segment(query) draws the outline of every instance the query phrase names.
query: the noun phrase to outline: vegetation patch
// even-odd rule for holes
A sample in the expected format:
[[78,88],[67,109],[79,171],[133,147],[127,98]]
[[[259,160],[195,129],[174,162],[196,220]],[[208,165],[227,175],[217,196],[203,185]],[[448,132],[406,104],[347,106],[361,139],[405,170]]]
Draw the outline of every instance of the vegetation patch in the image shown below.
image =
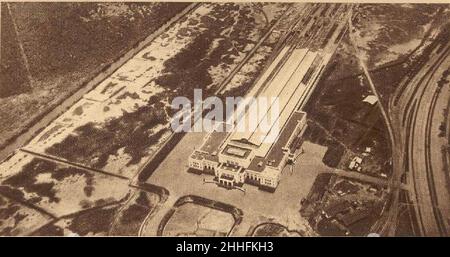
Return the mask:
[[[2,3],[2,19],[1,58],[0,65],[1,69],[0,108],[0,119],[10,121],[0,127],[0,145],[4,144],[35,122],[35,118],[39,117],[46,113],[99,73],[103,71],[142,40],[186,7],[190,3],[8,3],[12,16],[7,12],[6,3]],[[19,52],[19,40],[22,44],[29,66],[29,70],[32,80],[32,85],[28,80],[23,58]],[[17,23],[17,37],[12,24],[12,18]]]
[[127,181],[123,180],[107,175],[92,172],[55,163],[45,160],[37,158],[28,159],[23,158],[17,163],[18,169],[12,168],[13,172],[6,177],[0,179],[0,193],[12,199],[34,205],[51,214],[58,217],[66,215],[87,209],[111,204],[120,201],[129,194],[129,190]]
[[49,217],[37,211],[24,206],[0,195],[0,236],[9,236],[28,235],[36,229],[49,221],[50,219]]
[[255,229],[252,235],[257,237],[264,236],[273,237],[278,236],[301,236],[301,233],[300,233],[296,231],[291,231],[289,230],[284,226],[280,224],[276,223],[262,223],[264,224],[259,224]]
[[168,129],[163,129],[154,134],[152,129],[158,125],[162,125],[167,123],[167,119],[164,109],[158,108],[160,104],[156,103],[155,105],[148,105],[138,108],[136,112],[126,113],[119,118],[108,121],[103,127],[90,123],[77,128],[74,135],[70,135],[61,142],[50,147],[45,151],[49,154],[56,155],[75,162],[81,163],[85,163],[92,167],[99,168],[103,168],[107,163],[109,156],[116,154],[119,149],[124,148],[124,152],[132,157],[126,165],[130,165],[139,163],[144,155],[148,147],[157,143]]
[[109,235],[126,236],[137,236],[141,225],[145,220],[148,215],[153,212],[161,200],[159,195],[142,191],[136,191],[135,195],[132,198],[128,203],[123,206],[118,214],[117,214],[115,223]]

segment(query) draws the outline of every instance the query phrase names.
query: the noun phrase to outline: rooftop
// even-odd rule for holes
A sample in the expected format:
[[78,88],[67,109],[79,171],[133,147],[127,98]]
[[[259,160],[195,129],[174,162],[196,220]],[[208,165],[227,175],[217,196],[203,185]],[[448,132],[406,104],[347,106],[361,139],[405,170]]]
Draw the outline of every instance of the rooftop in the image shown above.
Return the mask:
[[209,133],[205,140],[200,148],[193,153],[191,157],[199,160],[204,158],[205,159],[218,162],[218,158],[217,154],[220,147],[226,138],[229,133],[225,132],[214,131],[210,133]]
[[237,172],[235,173],[242,171],[240,170],[244,171],[243,170],[241,167],[237,166],[231,164],[223,163],[221,167],[221,169],[233,172]]
[[244,159],[250,154],[251,150],[246,148],[241,147],[234,145],[229,144],[223,149],[222,153],[228,155],[233,156]]
[[[306,72],[314,60],[317,54],[306,49],[295,49],[280,69],[275,76],[258,96],[258,97],[270,99],[277,96],[279,112],[276,117],[270,117],[271,127],[269,130],[262,127],[264,123],[262,118],[268,118],[276,109],[272,109],[274,102],[269,103],[269,108],[265,117],[258,117],[258,126],[249,131],[243,132],[236,131],[231,134],[228,140],[240,140],[244,139],[253,144],[260,147],[261,155],[265,155],[270,146],[264,143],[268,136],[276,126],[284,126],[290,116],[295,110],[299,102],[308,95],[309,88],[301,82]],[[238,123],[248,124],[251,119],[252,112],[246,112]],[[258,105],[257,100],[251,104]]]
[[266,164],[265,162],[265,158],[256,156],[249,165],[248,170],[250,170],[258,172],[262,172],[265,168]]
[[203,152],[197,150],[193,152],[190,157],[193,159],[200,160],[202,160],[207,154]]
[[215,131],[211,133],[210,133],[200,149],[201,151],[206,152],[210,154],[217,154],[218,149],[226,138],[229,133],[227,132],[221,132]]
[[284,155],[283,150],[284,147],[288,147],[287,142],[292,135],[297,126],[299,121],[302,119],[305,114],[304,112],[297,112],[296,110],[285,125],[275,143],[265,157],[256,156],[249,165],[248,169],[255,171],[260,172],[264,170],[265,166],[277,167],[280,163]]
[[277,167],[279,164],[283,156],[283,152],[282,148],[287,147],[289,146],[287,144],[289,139],[292,135],[294,131],[297,127],[298,126],[298,122],[302,119],[305,114],[306,113],[300,112],[294,112],[292,116],[286,124],[282,131],[281,132],[277,140],[270,150],[266,158],[267,161],[271,161],[273,163],[269,166]]

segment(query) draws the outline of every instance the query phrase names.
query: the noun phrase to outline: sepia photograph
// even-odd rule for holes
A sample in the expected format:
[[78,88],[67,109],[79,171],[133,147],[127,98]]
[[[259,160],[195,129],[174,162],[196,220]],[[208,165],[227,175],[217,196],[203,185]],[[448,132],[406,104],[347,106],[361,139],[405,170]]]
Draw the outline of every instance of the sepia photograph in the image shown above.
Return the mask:
[[[1,0],[0,33],[0,236],[7,237],[222,237],[270,238],[282,237],[449,237],[450,229],[450,2],[434,3],[396,2],[285,2],[281,1],[159,2],[18,2]],[[177,252],[210,253],[220,245],[190,244],[177,240]],[[271,251],[273,245],[266,241],[262,251]]]

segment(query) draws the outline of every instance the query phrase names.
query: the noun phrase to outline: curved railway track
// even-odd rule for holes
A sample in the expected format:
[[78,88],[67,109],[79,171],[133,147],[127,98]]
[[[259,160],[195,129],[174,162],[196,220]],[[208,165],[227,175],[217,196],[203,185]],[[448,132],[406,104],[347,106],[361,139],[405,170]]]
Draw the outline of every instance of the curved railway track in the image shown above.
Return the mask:
[[[407,170],[411,173],[413,188],[416,193],[415,198],[418,217],[418,223],[423,234],[427,232],[423,220],[423,212],[417,192],[419,192],[417,183],[418,175],[413,162],[416,156],[414,151],[418,136],[416,129],[417,120],[420,110],[427,110],[425,124],[424,150],[425,158],[425,168],[424,170],[426,177],[428,189],[430,196],[432,211],[439,235],[444,236],[448,236],[448,232],[445,225],[445,220],[440,209],[438,199],[438,194],[435,185],[435,178],[431,160],[431,143],[433,119],[436,109],[436,104],[439,97],[440,88],[430,88],[434,85],[432,81],[433,76],[446,59],[450,51],[450,47],[448,45],[446,50],[442,52],[436,61],[428,69],[424,75],[419,81],[417,86],[414,90],[413,94],[409,97],[406,107],[403,111],[402,127],[406,130],[406,137],[405,144],[406,150],[405,163]],[[426,104],[426,99],[424,99],[425,92],[429,92],[429,90],[434,90],[430,102],[426,108],[421,107],[421,103]],[[416,97],[419,87],[421,87],[421,91],[420,96]]]

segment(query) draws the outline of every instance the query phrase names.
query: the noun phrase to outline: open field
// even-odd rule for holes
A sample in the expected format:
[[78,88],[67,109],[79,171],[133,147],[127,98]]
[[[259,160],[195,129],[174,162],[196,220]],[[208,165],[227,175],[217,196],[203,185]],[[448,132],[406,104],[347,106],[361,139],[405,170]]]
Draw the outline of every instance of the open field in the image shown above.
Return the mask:
[[137,190],[130,198],[127,202],[123,204],[121,208],[118,212],[115,217],[115,221],[111,223],[111,228],[109,231],[109,235],[118,236],[137,236],[141,225],[144,221],[147,216],[152,213],[163,200],[159,194],[146,192],[147,191]]
[[[250,5],[218,4],[204,4],[194,10],[156,39],[107,79],[86,95],[68,111],[53,122],[26,147],[27,150],[47,155],[131,178],[164,142],[171,135],[169,120],[173,113],[170,104],[174,96],[183,96],[192,97],[193,89],[198,88],[213,91],[228,74],[240,62],[266,29],[266,25],[260,14],[255,12]],[[221,19],[229,10],[236,14],[231,19]],[[245,27],[234,25],[245,21],[254,25]],[[279,15],[284,7],[276,5],[275,14]],[[197,49],[205,49],[200,55]],[[212,19],[218,22],[208,22]]]
[[163,234],[165,236],[225,236],[230,232],[235,222],[231,214],[192,203],[187,203],[178,207],[164,227]]
[[413,5],[403,4],[361,4],[357,10],[358,14],[354,21],[355,28],[356,28],[360,38],[359,46],[365,51],[367,60],[371,69],[379,66],[405,57],[413,51],[421,44],[422,39],[427,37],[430,29],[435,26],[434,19],[440,15],[441,9],[447,7],[444,5],[435,5],[417,4]]
[[357,37],[357,46],[363,55],[371,73],[383,106],[387,106],[391,96],[397,88],[402,88],[427,61],[430,54],[437,48],[441,48],[448,38],[449,30],[450,7],[446,5],[360,5],[358,13],[354,21]]
[[9,161],[0,164],[0,168],[3,172],[0,175],[0,193],[9,198],[36,206],[50,214],[57,217],[76,212],[81,210],[112,203],[120,201],[129,194],[129,190],[127,181],[105,175],[84,170],[55,163],[34,157],[26,153],[20,152],[12,157]]
[[74,216],[63,218],[51,223],[45,225],[33,233],[33,236],[106,236],[116,213],[121,205],[115,204],[87,210]]
[[115,203],[105,206],[93,208],[65,216],[43,226],[33,233],[33,235],[40,236],[69,236],[73,235],[86,236],[104,236],[108,235],[121,236],[136,236],[140,225],[144,219],[155,207],[159,201],[159,195],[143,191],[136,190],[135,193],[120,203]]
[[[355,156],[362,157],[364,161],[361,172],[377,176],[386,176],[390,174],[390,168],[385,164],[389,159],[389,145],[386,128],[382,121],[381,113],[376,103],[365,100],[374,96],[363,75],[344,77],[345,71],[339,67],[346,66],[344,62],[349,60],[336,53],[330,61],[331,62],[318,84],[317,89],[307,107],[309,120],[309,127],[305,135],[307,139],[328,147],[328,151],[324,160],[327,165],[347,170],[350,162]],[[362,156],[367,147],[372,148],[369,156]],[[354,62],[353,67],[359,67]]]
[[8,236],[27,235],[44,224],[50,221],[51,217],[40,212],[13,201],[0,195],[0,236]]
[[10,12],[5,3],[1,3],[1,32],[2,32],[0,48],[1,53],[0,74],[1,81],[0,82],[0,99],[8,96],[22,93],[30,90],[30,85],[28,80],[26,67],[23,59],[21,55],[21,50],[18,43],[18,39]]
[[[14,36],[10,20],[2,24],[2,39],[2,92],[0,100],[0,119],[11,121],[0,126],[0,147],[12,142],[15,137],[26,129],[40,117],[56,106],[79,88],[83,86],[97,74],[105,70],[122,55],[126,53],[149,34],[157,29],[169,19],[184,8],[187,4],[151,3],[119,3],[106,5],[101,3],[8,3],[12,16],[17,28],[17,41]],[[23,64],[25,60],[29,65],[29,73],[32,81],[23,81],[27,73]],[[16,52],[19,42],[24,47],[25,59]],[[5,73],[13,63],[21,63],[15,71]],[[6,4],[2,2],[2,13],[6,11]],[[2,15],[2,19],[8,19],[9,15]]]
[[60,235],[118,235],[122,236],[138,234],[139,227],[146,217],[154,210],[161,200],[161,194],[141,190],[130,186],[127,180],[94,171],[54,162],[50,160],[37,158],[27,153],[19,152],[6,161],[0,164],[0,170],[4,171],[0,175],[0,221],[1,235],[22,235],[26,234],[55,236]]

